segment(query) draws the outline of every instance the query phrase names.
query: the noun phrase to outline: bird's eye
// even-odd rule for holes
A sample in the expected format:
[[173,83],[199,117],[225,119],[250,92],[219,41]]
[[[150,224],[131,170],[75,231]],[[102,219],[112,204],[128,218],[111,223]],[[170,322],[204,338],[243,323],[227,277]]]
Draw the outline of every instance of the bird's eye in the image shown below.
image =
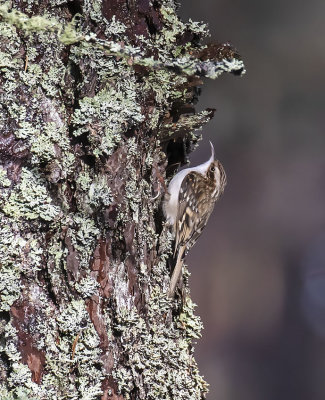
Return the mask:
[[211,171],[214,172],[215,171],[215,167],[211,167]]

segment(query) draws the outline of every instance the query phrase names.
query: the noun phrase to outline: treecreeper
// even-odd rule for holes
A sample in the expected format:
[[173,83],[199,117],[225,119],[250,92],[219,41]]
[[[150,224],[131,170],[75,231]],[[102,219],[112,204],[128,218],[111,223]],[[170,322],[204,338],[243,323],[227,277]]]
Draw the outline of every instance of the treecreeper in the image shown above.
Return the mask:
[[168,188],[168,193],[166,194],[163,207],[167,222],[171,227],[175,237],[174,258],[176,261],[171,279],[168,293],[168,297],[172,298],[181,274],[184,258],[196,242],[205,227],[217,201],[223,192],[226,185],[226,175],[223,167],[219,160],[215,160],[214,149],[213,145],[210,141],[211,149],[211,156],[209,160],[204,163],[192,168],[187,168],[178,172],[170,182]]

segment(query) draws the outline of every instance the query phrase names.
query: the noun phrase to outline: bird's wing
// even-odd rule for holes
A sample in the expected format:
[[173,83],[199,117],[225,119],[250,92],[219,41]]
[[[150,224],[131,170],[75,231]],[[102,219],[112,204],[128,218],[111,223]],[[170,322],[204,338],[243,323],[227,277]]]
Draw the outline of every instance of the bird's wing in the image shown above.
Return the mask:
[[179,247],[184,245],[188,250],[192,247],[200,235],[212,211],[212,207],[206,207],[209,203],[209,199],[206,198],[206,194],[204,190],[205,186],[201,181],[205,178],[200,174],[196,172],[190,172],[185,177],[182,182],[179,194],[179,203],[175,229],[176,229],[175,246],[175,254]]

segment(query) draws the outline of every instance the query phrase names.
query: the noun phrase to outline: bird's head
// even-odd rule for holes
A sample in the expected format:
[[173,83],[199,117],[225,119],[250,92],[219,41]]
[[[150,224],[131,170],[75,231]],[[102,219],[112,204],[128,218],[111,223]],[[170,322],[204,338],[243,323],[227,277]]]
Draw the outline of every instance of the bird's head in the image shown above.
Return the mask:
[[206,164],[207,167],[206,172],[206,176],[209,180],[210,181],[214,183],[218,189],[218,193],[222,193],[226,184],[226,175],[223,167],[219,160],[215,160],[215,156],[213,144],[212,144],[210,140],[211,152],[211,156],[207,163]]

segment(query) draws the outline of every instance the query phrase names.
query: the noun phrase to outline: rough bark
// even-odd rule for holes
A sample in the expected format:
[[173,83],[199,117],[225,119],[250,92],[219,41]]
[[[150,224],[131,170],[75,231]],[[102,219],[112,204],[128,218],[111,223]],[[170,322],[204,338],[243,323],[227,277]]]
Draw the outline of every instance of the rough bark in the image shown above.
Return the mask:
[[193,104],[197,97],[201,76],[217,77],[222,71],[243,73],[243,66],[234,49],[229,44],[203,46],[199,44],[207,29],[201,23],[179,21],[173,0],[148,1],[104,0],[58,0],[32,1],[17,0],[0,3],[0,261],[1,269],[0,292],[0,399],[200,399],[205,397],[207,385],[199,374],[193,355],[193,339],[199,337],[202,326],[199,317],[194,315],[185,273],[182,292],[172,301],[167,299],[170,271],[168,259],[172,251],[172,237],[165,225],[161,210],[165,179],[170,177],[178,165],[186,162],[188,154],[196,145],[201,136],[194,132],[213,116],[212,109],[196,114]]

